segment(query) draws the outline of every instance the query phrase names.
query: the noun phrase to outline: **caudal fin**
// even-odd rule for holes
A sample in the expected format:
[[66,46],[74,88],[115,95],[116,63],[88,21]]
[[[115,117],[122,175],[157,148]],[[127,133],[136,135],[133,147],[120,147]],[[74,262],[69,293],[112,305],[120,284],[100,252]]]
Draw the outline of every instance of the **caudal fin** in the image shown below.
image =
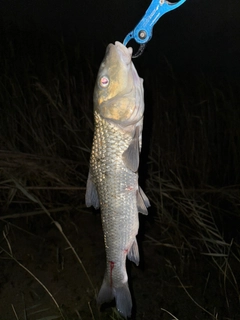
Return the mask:
[[100,305],[104,303],[106,303],[112,301],[114,298],[113,288],[109,285],[105,279],[105,277],[102,284],[102,285],[97,298],[97,303]]
[[132,301],[131,296],[128,285],[128,283],[126,282],[120,287],[114,289],[114,294],[116,301],[116,305],[117,309],[122,316],[126,318],[131,316],[132,305]]
[[105,279],[104,279],[100,290],[97,299],[97,303],[100,305],[109,302],[115,298],[116,302],[116,307],[118,311],[122,316],[126,318],[131,316],[132,305],[132,301],[131,296],[127,282],[125,283],[120,287],[115,288],[110,286]]

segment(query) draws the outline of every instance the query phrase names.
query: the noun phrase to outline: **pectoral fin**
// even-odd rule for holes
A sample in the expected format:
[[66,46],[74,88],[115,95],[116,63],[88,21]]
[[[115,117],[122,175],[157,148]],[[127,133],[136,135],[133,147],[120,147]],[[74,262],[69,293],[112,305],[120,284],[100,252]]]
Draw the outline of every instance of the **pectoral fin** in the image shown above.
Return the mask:
[[135,133],[133,138],[129,146],[125,151],[123,154],[123,161],[127,168],[134,172],[135,172],[138,170],[139,164],[139,127],[136,127]]
[[141,188],[140,186],[139,189],[137,191],[137,208],[139,212],[145,215],[148,215],[148,211],[147,208],[150,207],[150,203],[147,197]]
[[100,208],[99,207],[99,202],[97,190],[95,184],[93,183],[90,171],[89,172],[86,189],[85,202],[87,207],[93,206],[96,209]]

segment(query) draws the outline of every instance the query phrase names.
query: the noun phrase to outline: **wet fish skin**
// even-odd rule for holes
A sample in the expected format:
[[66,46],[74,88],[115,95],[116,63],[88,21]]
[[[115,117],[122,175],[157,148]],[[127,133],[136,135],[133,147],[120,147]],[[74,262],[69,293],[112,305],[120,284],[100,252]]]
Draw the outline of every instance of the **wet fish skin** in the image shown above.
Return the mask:
[[106,269],[102,286],[98,295],[97,302],[100,304],[111,301],[115,297],[117,310],[126,318],[131,316],[132,300],[128,285],[128,278],[126,270],[126,257],[137,265],[139,264],[139,255],[136,237],[139,228],[138,211],[147,214],[147,208],[150,204],[146,196],[138,185],[138,177],[139,153],[141,148],[144,105],[143,80],[139,77],[131,60],[132,48],[127,48],[118,41],[114,44],[108,45],[105,56],[99,70],[94,91],[94,113],[95,127],[86,195],[86,203],[88,207],[92,205],[96,208],[101,207],[101,214],[106,254]]

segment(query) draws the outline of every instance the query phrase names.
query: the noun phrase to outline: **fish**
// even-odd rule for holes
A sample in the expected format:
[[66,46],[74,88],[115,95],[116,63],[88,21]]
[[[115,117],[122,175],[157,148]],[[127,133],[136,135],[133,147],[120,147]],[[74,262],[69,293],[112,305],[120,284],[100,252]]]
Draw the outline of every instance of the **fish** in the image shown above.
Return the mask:
[[107,47],[105,55],[99,69],[93,95],[94,117],[94,133],[86,191],[85,200],[87,208],[92,206],[96,209],[100,208],[106,255],[106,269],[102,285],[97,298],[97,303],[101,305],[115,299],[117,311],[125,318],[130,317],[132,308],[132,299],[128,284],[128,277],[126,269],[126,257],[139,266],[139,252],[136,237],[139,227],[139,221],[138,212],[148,215],[149,200],[138,184],[138,176],[139,158],[142,145],[142,137],[144,106],[144,98],[143,79],[140,78],[132,61],[133,48],[125,46],[117,40],[114,44],[110,43]]

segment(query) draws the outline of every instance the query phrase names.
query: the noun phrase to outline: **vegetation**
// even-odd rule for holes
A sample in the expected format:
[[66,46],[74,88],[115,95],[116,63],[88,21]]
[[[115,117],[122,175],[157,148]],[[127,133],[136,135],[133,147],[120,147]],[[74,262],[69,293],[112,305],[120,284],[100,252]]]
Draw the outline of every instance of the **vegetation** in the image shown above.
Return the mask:
[[[148,220],[144,221],[147,231],[142,236],[143,242],[161,248],[166,264],[180,287],[184,288],[183,294],[211,319],[235,319],[240,301],[239,283],[240,241],[240,195],[239,191],[240,183],[240,133],[239,84],[233,83],[226,79],[217,82],[202,75],[191,75],[184,77],[175,74],[170,68],[164,72],[149,70],[142,70],[137,67],[139,73],[144,79],[146,99],[146,110],[140,179],[152,205]],[[88,266],[84,264],[60,225],[58,213],[67,214],[64,224],[71,223],[73,212],[86,210],[84,204],[85,186],[87,177],[89,154],[91,147],[93,127],[92,114],[92,92],[98,66],[93,59],[82,54],[81,47],[77,45],[69,46],[62,41],[56,42],[42,38],[33,41],[27,35],[2,35],[1,41],[4,49],[0,54],[0,186],[1,224],[2,230],[1,259],[10,259],[26,271],[48,291],[47,287],[12,252],[11,237],[17,227],[22,226],[22,220],[37,224],[39,216],[47,215],[50,223],[54,224],[76,257],[90,284],[90,291],[87,295],[94,299],[97,289],[88,272]],[[217,273],[218,285],[217,292],[224,296],[225,304],[221,311],[209,309],[195,301],[193,290],[190,294],[184,278],[190,265],[190,260],[198,261],[208,266],[209,273],[205,286],[213,274]],[[88,303],[88,316],[81,316],[81,310],[77,310],[74,319],[97,319],[101,317],[94,304]],[[49,315],[42,319],[68,319],[68,313],[63,311],[51,293],[49,293],[60,315]],[[119,319],[114,309],[107,319]],[[13,304],[12,306],[14,318],[19,319]],[[154,220],[154,233],[150,226]],[[163,310],[168,315],[175,312]],[[25,319],[41,319],[30,317]]]

